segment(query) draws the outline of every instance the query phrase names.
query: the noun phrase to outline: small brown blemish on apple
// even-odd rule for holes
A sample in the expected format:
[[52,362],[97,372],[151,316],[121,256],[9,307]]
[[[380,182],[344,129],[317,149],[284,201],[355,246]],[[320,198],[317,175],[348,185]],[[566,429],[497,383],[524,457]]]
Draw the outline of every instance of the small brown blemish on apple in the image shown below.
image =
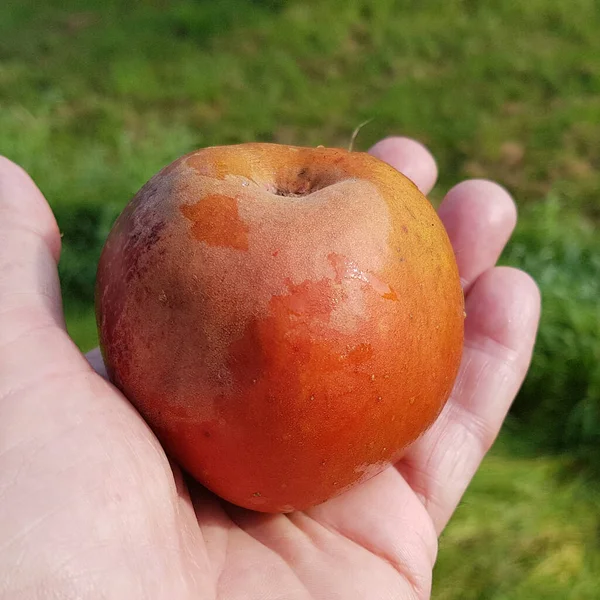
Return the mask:
[[227,247],[245,251],[248,251],[248,237],[249,227],[240,219],[237,200],[228,196],[217,194],[211,194],[204,197],[199,201],[192,205],[183,204],[179,208],[183,216],[192,223],[191,232],[194,238],[210,246]]
[[154,246],[159,240],[162,232],[165,227],[165,221],[157,221],[151,226],[149,231],[145,237],[144,242],[148,248]]
[[[163,231],[167,224],[162,220],[152,221],[146,217],[143,218],[139,218],[135,221],[126,222],[124,226],[125,230],[129,232],[129,239],[123,244],[122,249],[124,260],[125,283],[129,284],[135,278],[139,278],[151,264],[145,260],[145,256],[156,248],[163,236]],[[119,220],[124,220],[121,216]]]
[[396,293],[391,287],[392,286],[388,286],[389,290],[389,292],[384,292],[386,293],[381,294],[383,298],[388,300],[397,301],[398,297]]

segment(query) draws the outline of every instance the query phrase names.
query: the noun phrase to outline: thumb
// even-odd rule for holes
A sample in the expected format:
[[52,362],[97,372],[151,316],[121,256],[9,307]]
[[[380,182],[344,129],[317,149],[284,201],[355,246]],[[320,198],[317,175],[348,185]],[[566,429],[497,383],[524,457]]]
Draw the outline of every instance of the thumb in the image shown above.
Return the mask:
[[0,156],[0,402],[26,388],[32,387],[49,377],[62,376],[89,368],[87,362],[66,333],[63,315],[57,267],[60,251],[60,236],[56,222],[48,204],[29,176],[20,167]]

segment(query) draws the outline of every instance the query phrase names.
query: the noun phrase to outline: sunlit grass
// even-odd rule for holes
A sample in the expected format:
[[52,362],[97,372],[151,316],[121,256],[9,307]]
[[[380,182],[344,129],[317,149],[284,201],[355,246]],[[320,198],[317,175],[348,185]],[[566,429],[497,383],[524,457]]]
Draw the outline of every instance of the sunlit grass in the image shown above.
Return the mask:
[[435,574],[435,600],[529,600],[533,599],[556,600],[592,600],[598,597],[600,586],[600,516],[597,492],[590,489],[579,476],[569,476],[568,464],[564,460],[542,457],[530,459],[508,455],[501,440],[498,447],[484,463],[440,542],[440,552]]

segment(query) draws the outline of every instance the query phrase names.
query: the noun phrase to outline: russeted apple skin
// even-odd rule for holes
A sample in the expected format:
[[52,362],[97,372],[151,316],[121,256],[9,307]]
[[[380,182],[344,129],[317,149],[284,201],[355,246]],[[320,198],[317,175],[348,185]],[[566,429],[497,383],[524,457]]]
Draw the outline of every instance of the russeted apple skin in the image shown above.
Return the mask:
[[103,249],[97,275],[96,308],[100,342],[109,377],[141,413],[168,452],[192,476],[223,499],[240,506],[263,512],[288,512],[312,507],[374,476],[395,461],[433,423],[448,398],[457,374],[463,346],[464,300],[455,258],[444,228],[430,203],[411,181],[390,166],[368,154],[329,148],[306,148],[270,144],[252,143],[202,149],[180,158],[152,178],[128,204],[116,222]]

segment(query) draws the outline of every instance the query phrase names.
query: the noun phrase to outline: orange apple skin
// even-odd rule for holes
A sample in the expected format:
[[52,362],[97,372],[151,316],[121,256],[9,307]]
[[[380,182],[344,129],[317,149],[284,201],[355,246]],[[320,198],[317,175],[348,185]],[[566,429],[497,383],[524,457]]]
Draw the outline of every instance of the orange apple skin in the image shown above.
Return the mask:
[[451,392],[463,350],[464,300],[455,259],[446,232],[430,203],[410,180],[388,165],[368,154],[321,147],[311,148],[251,143],[202,149],[180,158],[152,178],[136,195],[116,221],[103,250],[97,274],[96,308],[100,342],[109,377],[135,405],[171,456],[198,481],[228,502],[262,512],[289,512],[314,506],[376,475],[395,461],[435,420]]

